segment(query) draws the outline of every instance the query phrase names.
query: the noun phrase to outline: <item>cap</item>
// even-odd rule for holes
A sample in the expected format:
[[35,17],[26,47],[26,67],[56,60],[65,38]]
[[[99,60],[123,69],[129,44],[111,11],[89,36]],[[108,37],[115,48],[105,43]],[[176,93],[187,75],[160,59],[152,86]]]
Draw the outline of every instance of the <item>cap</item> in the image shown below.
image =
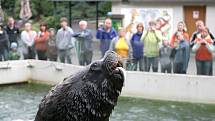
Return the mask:
[[17,48],[17,43],[13,42],[11,44],[11,49],[13,49]]

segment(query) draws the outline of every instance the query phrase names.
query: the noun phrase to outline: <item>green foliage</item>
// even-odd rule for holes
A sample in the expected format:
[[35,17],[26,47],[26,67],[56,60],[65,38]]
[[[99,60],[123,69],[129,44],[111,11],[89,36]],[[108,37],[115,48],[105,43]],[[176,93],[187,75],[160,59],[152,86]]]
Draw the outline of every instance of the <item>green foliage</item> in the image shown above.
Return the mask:
[[106,16],[107,12],[110,12],[111,11],[112,3],[110,2],[100,2],[99,5],[99,15],[102,16]]
[[72,7],[72,11],[73,13],[72,14],[73,18],[90,18],[95,17],[96,12],[96,8],[95,4],[93,5],[94,4],[90,4],[86,2],[76,2],[74,6]]
[[41,19],[41,21],[46,22],[48,26],[48,28],[55,28],[56,29],[60,27],[59,20],[60,20],[60,16],[50,16],[46,17],[42,16]]
[[53,10],[54,8],[53,3],[47,0],[31,0],[30,3],[31,3],[31,7],[32,13],[34,16],[35,17],[41,17],[41,15],[46,16],[54,15],[53,14]]
[[[38,22],[39,21],[45,21],[47,22],[49,27],[59,26],[59,21],[60,17],[64,16],[68,17],[69,15],[69,6],[68,2],[57,2],[57,6],[55,10],[54,5],[54,3],[48,0],[30,0],[30,5],[32,12],[33,16],[32,17],[33,20]],[[76,19],[95,18],[96,14],[96,2],[76,2],[72,1],[72,16],[73,20]],[[22,1],[20,0],[1,0],[2,2],[2,7],[5,14],[5,16],[12,16],[16,19],[20,19],[19,17],[21,6],[20,2]],[[107,12],[111,11],[111,2],[99,2],[99,16],[101,17],[106,16]]]

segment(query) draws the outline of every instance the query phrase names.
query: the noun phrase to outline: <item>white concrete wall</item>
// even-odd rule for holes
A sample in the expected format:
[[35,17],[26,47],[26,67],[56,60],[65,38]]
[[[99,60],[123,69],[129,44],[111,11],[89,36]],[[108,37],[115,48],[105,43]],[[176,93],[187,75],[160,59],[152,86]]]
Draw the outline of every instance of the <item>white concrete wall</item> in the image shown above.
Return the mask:
[[25,60],[19,60],[21,61],[0,62],[0,85],[3,84],[20,83],[27,82],[30,78],[31,80],[31,73],[29,69],[28,67],[27,69],[28,62],[27,60],[23,61]]
[[213,35],[215,35],[215,5],[207,5],[206,10],[206,26],[209,28]]
[[41,83],[39,82],[50,84],[55,84],[60,83],[58,82],[65,80],[63,79],[69,76],[75,72],[76,72],[82,68],[84,68],[79,66],[68,64],[59,63],[55,62],[33,61],[30,63],[35,67],[31,69],[31,73],[32,73],[31,79],[35,82],[35,81]]
[[139,97],[151,99],[166,100],[179,101],[188,102],[209,103],[215,103],[215,93],[212,93],[215,91],[214,87],[215,83],[215,77],[205,76],[188,75],[168,74],[154,73],[132,72],[127,72],[127,79],[125,83],[125,87],[123,89],[122,95],[124,96]]
[[[122,96],[137,97],[152,99],[162,100],[181,101],[190,102],[211,103],[215,104],[215,87],[214,89],[215,81],[215,76],[207,76],[185,75],[169,74],[155,73],[133,72],[126,72],[127,77],[125,81],[125,86],[123,87]],[[0,62],[0,84],[7,84],[25,82],[31,80],[34,82],[53,84],[56,84],[62,81],[64,78],[69,76],[83,68],[83,67],[72,65],[58,63],[45,61],[31,60],[24,60],[22,61],[18,61]],[[8,63],[11,68],[7,69],[4,69]],[[30,64],[33,68],[28,68]]]

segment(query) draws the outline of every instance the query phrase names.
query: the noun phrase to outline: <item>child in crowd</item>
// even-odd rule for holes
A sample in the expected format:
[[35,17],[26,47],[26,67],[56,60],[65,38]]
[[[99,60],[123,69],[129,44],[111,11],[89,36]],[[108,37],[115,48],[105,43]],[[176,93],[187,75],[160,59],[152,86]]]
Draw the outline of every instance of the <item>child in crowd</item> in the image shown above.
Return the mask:
[[17,46],[18,47],[16,42],[12,42],[11,45],[10,49],[11,47],[11,51],[9,53],[9,60],[19,60],[20,58],[20,54],[17,50]]
[[48,56],[48,59],[51,61],[57,61],[58,54],[57,53],[56,38],[56,32],[54,28],[50,28],[49,31],[48,46],[47,52]]
[[161,72],[163,73],[167,73],[165,72],[170,73],[171,73],[172,66],[171,61],[172,48],[171,48],[168,40],[164,40],[163,43],[163,45],[160,49],[160,58]]
[[173,69],[174,73],[185,74],[186,74],[189,60],[190,55],[189,48],[190,50],[189,46],[189,42],[188,41],[184,39],[184,37],[183,33],[179,32],[176,33],[176,38],[178,43],[175,49],[176,51],[173,64]]

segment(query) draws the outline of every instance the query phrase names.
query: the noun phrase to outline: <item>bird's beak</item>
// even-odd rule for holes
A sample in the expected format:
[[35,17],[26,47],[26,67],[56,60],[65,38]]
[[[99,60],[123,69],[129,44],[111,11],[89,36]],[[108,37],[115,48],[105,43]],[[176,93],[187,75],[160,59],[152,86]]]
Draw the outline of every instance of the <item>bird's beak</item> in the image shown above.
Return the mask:
[[123,67],[123,63],[122,60],[119,60],[117,64],[117,67]]
[[124,81],[126,80],[126,70],[122,67],[117,67],[117,69],[119,69],[122,73]]

